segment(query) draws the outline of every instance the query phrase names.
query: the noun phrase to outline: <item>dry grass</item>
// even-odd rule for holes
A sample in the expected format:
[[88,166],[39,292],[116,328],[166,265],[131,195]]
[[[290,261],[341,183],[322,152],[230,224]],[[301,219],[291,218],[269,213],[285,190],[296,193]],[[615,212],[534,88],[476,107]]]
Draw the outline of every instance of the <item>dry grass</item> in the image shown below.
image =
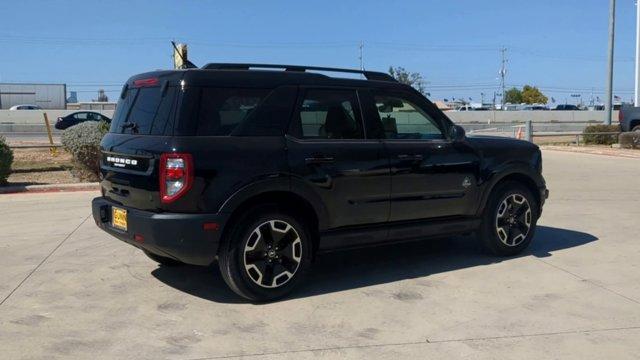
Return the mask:
[[56,156],[52,155],[48,148],[28,149],[22,149],[19,148],[13,149],[14,153],[14,161],[12,166],[12,170],[21,172],[23,171],[48,169],[67,170],[72,167],[72,155],[60,148],[57,149]]
[[52,155],[48,148],[26,149],[14,148],[14,161],[12,165],[12,173],[8,179],[8,185],[54,184],[71,183],[76,183],[81,181],[72,175],[73,161],[71,155],[62,149],[57,149],[56,155]]

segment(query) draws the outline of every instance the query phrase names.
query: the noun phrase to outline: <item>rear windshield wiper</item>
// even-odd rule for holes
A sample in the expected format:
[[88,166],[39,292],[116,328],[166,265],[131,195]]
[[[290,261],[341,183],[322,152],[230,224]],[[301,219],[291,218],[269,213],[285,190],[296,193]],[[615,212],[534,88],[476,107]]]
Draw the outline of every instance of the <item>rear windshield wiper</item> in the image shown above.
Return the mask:
[[128,129],[131,128],[132,130],[132,132],[137,133],[138,131],[138,125],[134,122],[129,122],[127,121],[121,125],[122,130]]

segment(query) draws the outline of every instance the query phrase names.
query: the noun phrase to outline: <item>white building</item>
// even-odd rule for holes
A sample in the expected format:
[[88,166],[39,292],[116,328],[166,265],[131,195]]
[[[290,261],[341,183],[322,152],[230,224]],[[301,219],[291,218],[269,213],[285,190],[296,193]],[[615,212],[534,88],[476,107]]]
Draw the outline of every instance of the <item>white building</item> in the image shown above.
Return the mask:
[[44,109],[66,109],[66,84],[38,84],[16,83],[0,83],[0,109],[8,109],[15,105],[25,104],[36,105]]

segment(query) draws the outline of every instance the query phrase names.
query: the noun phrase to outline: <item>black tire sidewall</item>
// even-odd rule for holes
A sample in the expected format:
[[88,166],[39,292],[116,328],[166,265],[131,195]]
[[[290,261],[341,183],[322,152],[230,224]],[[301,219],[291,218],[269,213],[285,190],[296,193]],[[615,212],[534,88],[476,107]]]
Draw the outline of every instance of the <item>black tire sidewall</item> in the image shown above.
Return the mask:
[[[513,182],[509,181],[499,185],[492,191],[486,207],[480,234],[483,245],[486,250],[495,255],[504,256],[511,256],[519,253],[528,247],[535,235],[535,231],[539,214],[537,201],[529,189],[525,186],[517,182]],[[530,229],[524,240],[516,246],[509,246],[503,243],[500,239],[495,228],[495,224],[498,208],[504,199],[513,194],[518,194],[524,196],[530,205],[532,216]]]
[[[228,237],[226,247],[220,255],[220,266],[225,280],[234,292],[250,300],[258,302],[275,300],[286,295],[302,281],[308,271],[311,261],[313,247],[309,231],[304,223],[288,213],[258,208],[250,212],[239,221]],[[247,273],[244,267],[244,249],[253,230],[261,224],[270,220],[283,221],[291,225],[297,232],[301,240],[302,254],[299,266],[293,277],[280,287],[274,288],[264,288],[254,283]]]

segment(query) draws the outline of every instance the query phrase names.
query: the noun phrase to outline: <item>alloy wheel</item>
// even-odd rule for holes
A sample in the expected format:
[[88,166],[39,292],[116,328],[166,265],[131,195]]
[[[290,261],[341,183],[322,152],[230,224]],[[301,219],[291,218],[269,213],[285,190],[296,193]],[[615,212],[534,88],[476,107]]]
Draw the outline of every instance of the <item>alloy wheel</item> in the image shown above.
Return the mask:
[[497,234],[501,242],[506,245],[512,247],[517,246],[525,240],[531,228],[532,214],[530,205],[526,198],[520,194],[510,194],[502,201],[497,211],[495,224]]
[[283,285],[293,278],[300,265],[302,254],[302,242],[298,233],[292,225],[282,220],[270,220],[259,225],[252,231],[245,246],[243,259],[246,272],[250,279],[256,284],[265,288],[276,288]]

